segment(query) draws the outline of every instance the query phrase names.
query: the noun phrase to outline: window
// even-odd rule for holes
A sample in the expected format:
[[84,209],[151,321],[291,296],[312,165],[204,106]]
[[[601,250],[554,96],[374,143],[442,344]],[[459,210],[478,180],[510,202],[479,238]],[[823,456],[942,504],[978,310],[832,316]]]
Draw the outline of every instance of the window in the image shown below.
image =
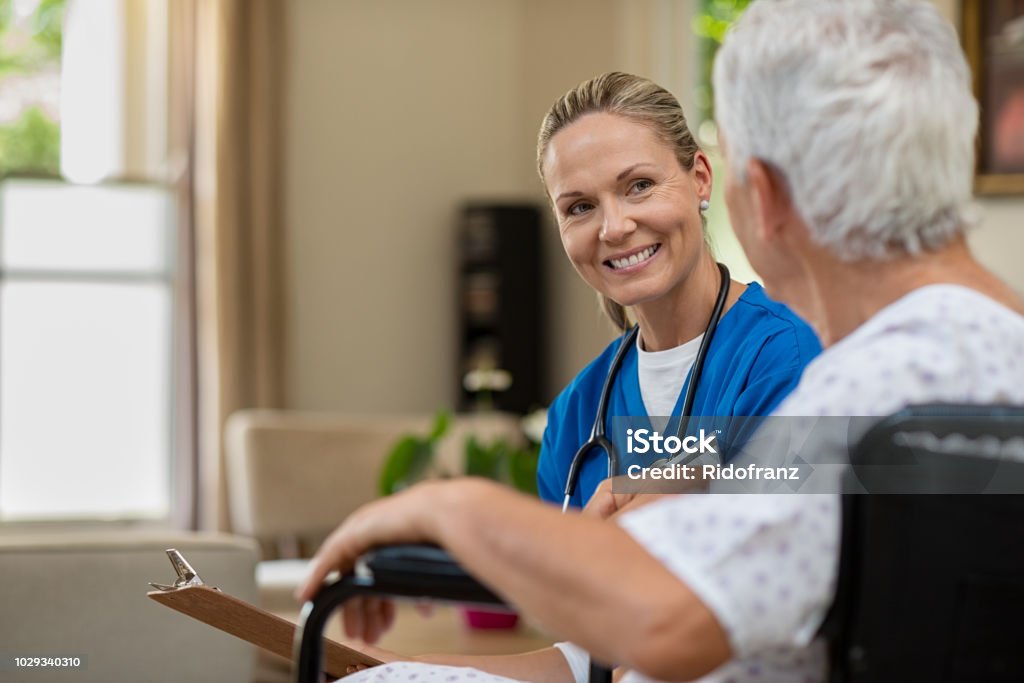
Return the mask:
[[[0,261],[0,521],[91,519],[168,519],[174,511],[175,396],[177,359],[175,353],[177,243],[175,195],[169,185],[151,180],[166,175],[166,7],[160,2],[135,3],[118,0],[0,0]],[[132,182],[108,180],[127,177],[142,178]]]
[[698,50],[701,70],[695,89],[696,113],[691,119],[699,143],[709,156],[716,182],[711,198],[711,210],[707,212],[707,232],[718,260],[728,263],[733,277],[740,281],[760,281],[759,277],[750,264],[730,224],[723,191],[726,168],[718,147],[718,132],[714,120],[714,101],[712,87],[712,71],[714,57],[732,23],[737,20],[749,3],[749,0],[701,0],[693,22],[693,29],[699,40]]
[[718,48],[722,43],[729,28],[739,17],[751,0],[701,0],[693,25],[694,31],[699,39],[699,48],[701,67],[701,74],[696,89],[697,108],[696,120],[702,124],[703,129],[700,134],[701,142],[706,145],[713,145],[717,144],[713,122],[714,116],[714,105],[712,87],[712,72],[714,58]]

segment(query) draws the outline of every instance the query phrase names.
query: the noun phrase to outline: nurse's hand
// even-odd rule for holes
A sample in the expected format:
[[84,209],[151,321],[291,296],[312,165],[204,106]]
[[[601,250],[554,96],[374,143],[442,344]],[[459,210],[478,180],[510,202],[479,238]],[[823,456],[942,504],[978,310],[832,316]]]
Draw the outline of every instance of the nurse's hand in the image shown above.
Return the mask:
[[349,638],[358,638],[369,644],[375,643],[393,625],[395,617],[395,606],[393,601],[384,598],[370,597],[358,597],[347,600],[342,607],[342,618],[345,635]]
[[610,518],[628,506],[638,494],[632,493],[612,493],[614,478],[608,478],[601,482],[583,510],[582,514],[604,519]]
[[[342,620],[343,630],[347,638],[360,638],[366,643],[374,643],[393,625],[396,614],[394,602],[388,598],[370,597],[355,597],[348,600],[342,605]],[[426,601],[419,601],[414,604],[416,609],[422,616],[430,616],[433,611],[433,603]],[[363,651],[384,661],[390,661],[399,657],[395,655],[388,660],[366,650]]]
[[[615,516],[657,501],[665,497],[682,493],[674,483],[670,486],[665,486],[666,493],[613,493],[613,485],[616,480],[626,478],[621,476],[603,480],[582,511],[583,514],[603,519],[608,519]],[[635,481],[628,483],[624,481],[622,488],[636,487]]]
[[[404,657],[395,652],[364,644],[359,649],[362,653],[379,660],[385,664],[396,661],[416,659],[409,657]],[[370,668],[369,666],[360,664],[349,665],[346,670],[346,674],[352,674]]]

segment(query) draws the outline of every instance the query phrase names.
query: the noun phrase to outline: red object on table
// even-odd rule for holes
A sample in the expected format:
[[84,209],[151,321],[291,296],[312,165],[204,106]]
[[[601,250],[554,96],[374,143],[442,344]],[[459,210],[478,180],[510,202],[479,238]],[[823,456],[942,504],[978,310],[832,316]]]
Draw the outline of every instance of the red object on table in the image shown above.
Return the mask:
[[519,617],[517,613],[509,611],[495,611],[467,608],[463,608],[462,611],[465,621],[470,628],[477,629],[512,629],[516,627],[518,623]]

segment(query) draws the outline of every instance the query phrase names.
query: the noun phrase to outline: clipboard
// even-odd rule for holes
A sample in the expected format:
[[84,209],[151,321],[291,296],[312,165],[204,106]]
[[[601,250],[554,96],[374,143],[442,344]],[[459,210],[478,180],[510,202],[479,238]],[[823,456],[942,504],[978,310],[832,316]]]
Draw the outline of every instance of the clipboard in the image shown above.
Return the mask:
[[[167,553],[179,577],[173,585],[150,583],[156,590],[146,593],[148,597],[159,603],[289,660],[293,658],[293,646],[296,627],[293,623],[204,583],[180,553],[174,549],[167,549]],[[323,642],[324,656],[324,671],[329,677],[340,678],[347,675],[347,668],[354,665],[375,666],[383,662],[333,640],[325,638]]]

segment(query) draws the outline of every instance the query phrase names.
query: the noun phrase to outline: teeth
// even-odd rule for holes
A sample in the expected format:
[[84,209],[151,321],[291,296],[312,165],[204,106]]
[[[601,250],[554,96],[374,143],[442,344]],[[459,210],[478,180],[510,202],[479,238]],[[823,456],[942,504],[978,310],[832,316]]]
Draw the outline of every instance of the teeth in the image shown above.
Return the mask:
[[650,258],[657,250],[656,246],[652,246],[640,252],[625,258],[609,260],[614,269],[619,269],[638,264]]

